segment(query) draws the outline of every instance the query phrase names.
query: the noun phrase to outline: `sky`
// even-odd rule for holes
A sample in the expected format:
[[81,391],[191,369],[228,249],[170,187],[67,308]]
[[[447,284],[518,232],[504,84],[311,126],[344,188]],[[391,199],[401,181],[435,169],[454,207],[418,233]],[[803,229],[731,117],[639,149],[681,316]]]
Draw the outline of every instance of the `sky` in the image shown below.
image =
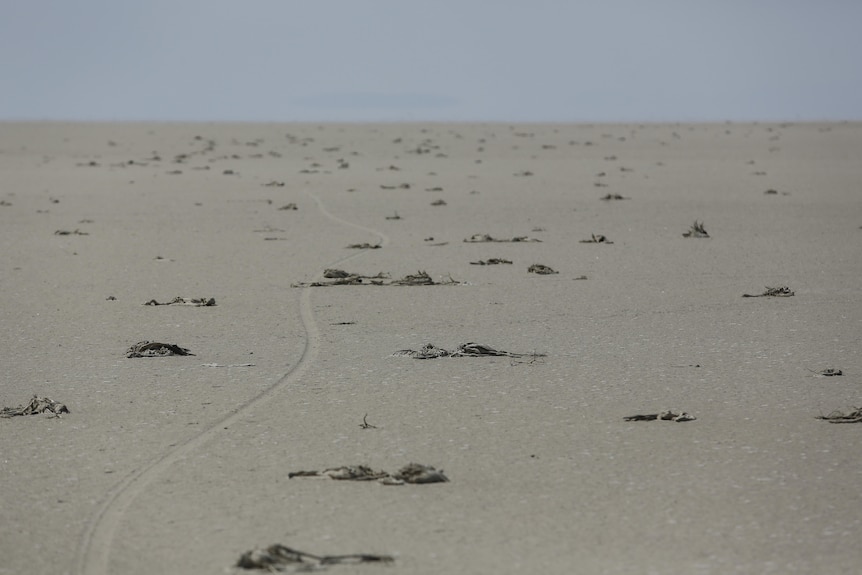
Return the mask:
[[407,121],[504,122],[609,122],[862,120],[862,0],[305,0],[0,0],[0,120],[338,122]]

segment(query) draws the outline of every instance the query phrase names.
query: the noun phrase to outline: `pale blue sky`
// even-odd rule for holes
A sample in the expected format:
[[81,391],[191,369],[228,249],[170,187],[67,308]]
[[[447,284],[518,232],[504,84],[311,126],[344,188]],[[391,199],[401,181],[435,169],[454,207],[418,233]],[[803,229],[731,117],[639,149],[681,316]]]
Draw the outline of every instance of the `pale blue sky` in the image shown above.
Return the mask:
[[862,120],[862,1],[856,0],[529,0],[441,0],[422,2],[407,0],[136,0],[0,0],[0,119],[239,121],[639,121]]

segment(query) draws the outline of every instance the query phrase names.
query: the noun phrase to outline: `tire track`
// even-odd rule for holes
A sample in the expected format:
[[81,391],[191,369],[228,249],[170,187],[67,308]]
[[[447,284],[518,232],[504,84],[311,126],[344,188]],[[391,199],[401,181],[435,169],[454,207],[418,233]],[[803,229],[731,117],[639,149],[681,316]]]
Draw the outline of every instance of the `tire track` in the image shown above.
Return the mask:
[[[303,288],[299,300],[300,316],[306,336],[304,348],[297,364],[278,380],[256,396],[243,403],[231,412],[213,423],[200,433],[174,446],[157,459],[145,467],[133,470],[110,490],[86,528],[79,547],[76,566],[78,575],[108,575],[110,554],[114,537],[128,508],[137,497],[145,491],[154,480],[165,472],[175,463],[214,439],[218,433],[239,419],[251,408],[300,378],[316,358],[320,344],[320,334],[314,317],[311,300],[312,288]],[[318,197],[307,190],[302,192],[313,200],[321,214],[336,223],[352,227],[377,236],[384,247],[391,240],[382,232],[353,223],[332,214]],[[362,255],[366,249],[336,260],[325,267],[336,266],[348,260]]]

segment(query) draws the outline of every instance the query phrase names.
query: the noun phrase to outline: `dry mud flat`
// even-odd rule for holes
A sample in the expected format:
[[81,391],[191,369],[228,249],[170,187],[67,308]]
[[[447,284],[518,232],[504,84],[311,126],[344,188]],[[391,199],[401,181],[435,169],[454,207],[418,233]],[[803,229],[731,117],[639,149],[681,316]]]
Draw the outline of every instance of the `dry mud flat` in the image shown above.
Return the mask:
[[[854,572],[862,561],[858,448],[862,328],[862,198],[856,150],[862,149],[862,125],[852,124],[595,125],[202,125],[5,123],[0,131],[0,358],[2,501],[0,508],[0,573],[223,573],[264,565],[289,571],[311,567],[343,573],[693,573]],[[419,462],[449,479],[428,484],[402,481],[402,466]],[[364,468],[374,480],[329,481]],[[326,480],[289,478],[300,470],[319,470]]]

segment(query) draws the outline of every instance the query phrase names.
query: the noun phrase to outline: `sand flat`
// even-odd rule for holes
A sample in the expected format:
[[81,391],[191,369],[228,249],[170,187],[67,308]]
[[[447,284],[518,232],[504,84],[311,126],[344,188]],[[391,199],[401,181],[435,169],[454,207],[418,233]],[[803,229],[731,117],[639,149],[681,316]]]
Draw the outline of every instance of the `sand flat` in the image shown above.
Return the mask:
[[[853,572],[862,558],[857,425],[832,425],[814,416],[860,405],[862,199],[857,153],[862,147],[862,124],[495,125],[109,124],[8,123],[0,125],[0,314],[1,406],[16,406],[38,393],[66,404],[72,412],[60,419],[31,416],[0,420],[3,494],[0,509],[0,573],[208,573],[229,571],[243,551],[277,542],[317,554],[376,553],[396,556],[394,565],[332,566],[338,572],[459,573],[730,573]],[[450,483],[400,487],[288,477],[288,472],[360,463],[392,471],[412,461],[444,468]],[[292,288],[290,284],[320,280],[325,268],[402,277],[420,270],[461,285]],[[497,357],[415,360],[390,354],[430,342],[449,349],[470,340],[514,352],[547,354],[530,362]],[[123,351],[144,338],[182,345],[196,356],[128,359]],[[697,416],[693,422],[624,422],[624,416],[675,408]],[[215,297],[216,307],[142,306],[176,297]],[[790,298],[741,298],[781,284],[796,291]],[[502,239],[528,236],[541,242],[465,243],[475,233]],[[694,220],[702,221],[711,238],[682,238]],[[560,272],[546,277],[526,272],[536,262]],[[506,258],[512,265],[475,266],[470,261]],[[580,243],[594,234],[604,234],[613,244]],[[842,368],[842,377],[817,377],[823,368]],[[347,250],[354,243],[380,244],[380,250]],[[361,429],[364,414],[377,429]]]

